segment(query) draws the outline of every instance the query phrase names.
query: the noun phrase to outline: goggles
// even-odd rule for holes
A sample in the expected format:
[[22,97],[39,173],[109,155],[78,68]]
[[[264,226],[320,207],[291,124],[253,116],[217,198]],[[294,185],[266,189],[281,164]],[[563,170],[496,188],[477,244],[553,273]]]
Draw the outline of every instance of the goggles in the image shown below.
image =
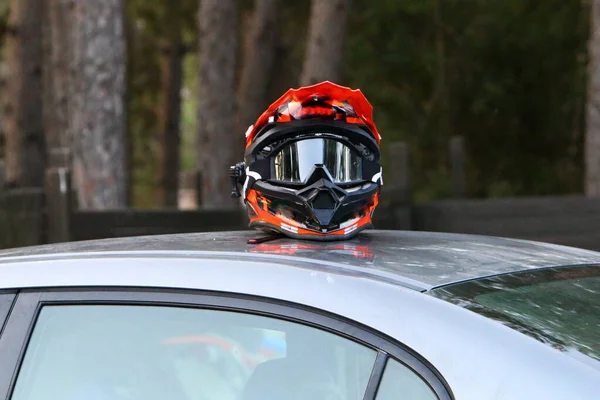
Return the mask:
[[338,183],[345,183],[363,180],[362,158],[356,150],[339,141],[327,138],[310,138],[286,144],[275,152],[270,158],[272,172],[271,177],[272,181],[287,183],[306,183],[316,168],[320,166],[327,170],[333,182]]

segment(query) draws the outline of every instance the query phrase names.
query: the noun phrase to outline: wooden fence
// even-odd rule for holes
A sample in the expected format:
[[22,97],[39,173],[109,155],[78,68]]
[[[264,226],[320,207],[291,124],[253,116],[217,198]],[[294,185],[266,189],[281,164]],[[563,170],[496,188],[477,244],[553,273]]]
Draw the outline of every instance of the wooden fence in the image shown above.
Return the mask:
[[[377,229],[435,231],[480,234],[536,240],[591,249],[600,250],[600,201],[580,196],[561,196],[478,200],[464,199],[464,163],[461,139],[453,139],[449,147],[455,198],[451,200],[411,204],[409,161],[408,147],[402,143],[391,143],[388,168],[395,172],[387,177],[383,188],[382,201],[376,212],[374,224]],[[77,210],[74,206],[69,174],[67,168],[52,168],[47,171],[45,188],[41,189],[2,190],[0,181],[0,248],[70,241],[129,236],[247,229],[247,217],[243,209],[227,210],[121,210],[92,212]],[[187,180],[197,182],[197,178]]]
[[160,210],[127,210],[123,211],[74,211],[71,217],[69,239],[74,240],[86,240],[90,239],[174,233],[189,233],[207,231],[223,231],[244,229],[246,216],[242,212],[233,210],[222,210],[208,211],[204,210],[194,211]]
[[542,197],[472,200],[450,200],[417,204],[412,207],[412,230],[451,232],[499,236],[542,241],[596,250],[600,250],[600,200],[587,198],[580,196],[555,196],[551,197]]
[[7,248],[21,246],[35,245],[44,242],[44,229],[45,219],[42,211],[44,206],[44,192],[42,188],[24,189],[17,189],[9,191],[1,190],[4,186],[4,162],[0,158],[0,248]]
[[40,189],[21,189],[8,192],[0,192],[0,248],[9,248],[13,247],[35,245],[44,242],[44,227],[45,223],[43,213],[44,192]]

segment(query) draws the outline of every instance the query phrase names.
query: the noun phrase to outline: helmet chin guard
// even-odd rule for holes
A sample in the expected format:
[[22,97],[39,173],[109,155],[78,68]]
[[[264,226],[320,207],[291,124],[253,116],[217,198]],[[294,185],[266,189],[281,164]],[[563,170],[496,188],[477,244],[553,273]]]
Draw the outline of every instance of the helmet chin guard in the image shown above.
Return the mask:
[[250,218],[249,227],[271,232],[276,232],[295,238],[325,241],[349,239],[363,230],[372,228],[372,216],[378,204],[382,183],[379,144],[381,138],[371,118],[371,106],[360,92],[328,82],[309,87],[289,91],[270,107],[248,131],[244,161],[230,168],[232,183],[232,197],[243,197]]

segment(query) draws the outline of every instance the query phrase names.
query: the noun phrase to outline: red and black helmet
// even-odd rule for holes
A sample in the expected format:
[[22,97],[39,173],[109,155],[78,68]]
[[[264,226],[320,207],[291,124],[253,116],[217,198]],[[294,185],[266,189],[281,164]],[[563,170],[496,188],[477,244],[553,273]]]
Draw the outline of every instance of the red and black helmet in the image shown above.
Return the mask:
[[323,240],[348,239],[364,229],[372,227],[372,215],[378,203],[382,179],[380,160],[380,136],[372,119],[372,107],[360,90],[353,90],[327,81],[315,85],[289,90],[268,108],[246,132],[246,145],[244,161],[231,168],[234,185],[234,195],[240,195],[238,185],[242,185],[241,193],[248,210],[251,228],[274,231],[296,238]]

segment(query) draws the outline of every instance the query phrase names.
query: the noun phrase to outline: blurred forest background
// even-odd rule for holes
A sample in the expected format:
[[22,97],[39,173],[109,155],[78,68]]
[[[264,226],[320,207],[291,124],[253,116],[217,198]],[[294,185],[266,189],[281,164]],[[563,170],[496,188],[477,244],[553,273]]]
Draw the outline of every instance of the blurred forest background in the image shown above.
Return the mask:
[[[449,197],[451,193],[447,140],[458,135],[465,138],[469,198],[583,193],[586,188],[586,127],[588,96],[589,48],[593,22],[591,0],[312,0],[0,0],[2,52],[2,91],[0,159],[4,153],[7,185],[22,186],[42,184],[44,167],[65,163],[72,165],[78,195],[80,208],[134,207],[139,208],[175,207],[180,172],[199,168],[203,174],[203,203],[210,207],[230,206],[227,166],[242,159],[243,133],[265,108],[289,88],[326,79],[363,91],[371,103],[384,148],[398,139],[410,144],[413,194],[415,202]],[[588,162],[599,159],[600,142],[588,139]],[[588,180],[600,180],[600,171],[589,168]],[[600,137],[599,125],[595,131],[587,134]]]

